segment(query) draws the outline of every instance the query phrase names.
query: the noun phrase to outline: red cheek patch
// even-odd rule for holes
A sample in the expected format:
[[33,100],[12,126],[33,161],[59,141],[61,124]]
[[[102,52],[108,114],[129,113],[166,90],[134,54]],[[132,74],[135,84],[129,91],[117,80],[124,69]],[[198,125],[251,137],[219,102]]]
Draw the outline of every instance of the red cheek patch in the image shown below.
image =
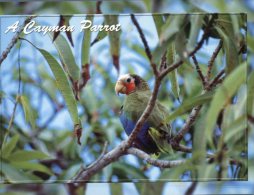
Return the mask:
[[136,83],[133,82],[125,84],[126,88],[126,93],[127,95],[134,91],[135,89],[135,84]]

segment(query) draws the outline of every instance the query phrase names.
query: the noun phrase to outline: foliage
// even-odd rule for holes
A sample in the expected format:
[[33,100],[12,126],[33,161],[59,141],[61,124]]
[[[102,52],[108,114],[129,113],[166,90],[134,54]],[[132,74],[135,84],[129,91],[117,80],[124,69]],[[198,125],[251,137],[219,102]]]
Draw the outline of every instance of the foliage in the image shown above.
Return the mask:
[[[118,119],[118,112],[121,106],[121,99],[114,94],[114,87],[117,77],[116,72],[138,72],[153,86],[154,77],[152,71],[148,65],[148,58],[138,35],[128,39],[127,32],[122,31],[116,35],[97,33],[82,33],[82,38],[73,36],[74,40],[74,49],[64,35],[60,34],[51,46],[55,48],[49,52],[46,48],[42,48],[38,41],[33,42],[38,51],[28,43],[23,43],[21,50],[21,71],[23,92],[18,102],[18,111],[6,142],[1,141],[2,176],[5,182],[12,183],[31,180],[35,182],[66,181],[72,178],[78,171],[81,165],[87,167],[101,155],[105,141],[109,142],[108,151],[117,146],[120,142],[126,138]],[[166,122],[171,122],[174,135],[180,130],[193,108],[203,105],[194,124],[182,139],[181,144],[194,147],[192,158],[185,153],[177,152],[172,156],[161,154],[158,158],[163,160],[186,159],[186,163],[177,167],[161,169],[158,173],[158,177],[154,178],[148,173],[154,169],[152,165],[147,165],[142,159],[135,158],[135,163],[125,156],[106,167],[90,179],[96,181],[125,181],[141,179],[162,179],[183,181],[204,178],[208,180],[212,178],[231,180],[246,180],[248,172],[247,159],[247,126],[247,110],[249,115],[254,116],[251,108],[253,90],[247,91],[246,83],[247,77],[245,60],[246,54],[242,47],[246,47],[246,24],[243,15],[237,14],[233,18],[222,15],[216,15],[202,48],[196,54],[202,74],[206,75],[209,69],[208,64],[214,50],[208,47],[212,44],[217,45],[221,39],[224,43],[213,65],[209,82],[211,83],[221,70],[225,69],[225,76],[220,77],[221,83],[206,92],[192,59],[185,54],[194,49],[212,18],[212,15],[158,15],[150,16],[156,29],[159,42],[152,51],[154,61],[159,69],[165,53],[167,62],[163,65],[167,66],[182,59],[183,64],[166,76],[162,83],[158,98],[170,111]],[[3,85],[3,95],[0,99],[6,112],[1,113],[1,127],[3,133],[7,132],[11,109],[4,106],[16,97],[16,90],[8,91]],[[79,92],[75,85],[75,81],[82,82],[82,65],[90,63],[89,71],[91,78],[86,78],[87,83]],[[76,123],[82,125],[83,133],[81,140],[82,146],[77,145],[72,132]],[[135,184],[141,195],[153,192],[160,194],[160,190]],[[13,73],[8,75],[13,85],[19,82],[19,68],[12,67]],[[140,5],[128,2],[131,10],[144,11],[149,4]],[[34,58],[26,55],[22,51],[29,47],[39,53]],[[206,152],[211,152],[215,154],[211,163],[204,163]],[[135,55],[135,59],[126,59],[121,49],[125,49]],[[122,190],[122,186],[111,185],[112,194],[118,194]],[[14,48],[8,57],[13,59],[17,58],[18,48]],[[109,55],[118,55],[121,63],[117,66]],[[103,61],[96,58],[98,54],[107,53],[108,60]],[[30,63],[36,64],[34,76],[26,65]],[[248,68],[250,74],[247,81],[251,86],[253,78],[252,68]],[[84,8],[93,9],[96,4],[89,5],[85,3],[80,3]],[[42,3],[41,10],[47,10],[51,3]],[[118,2],[117,11],[122,10],[125,3]],[[62,117],[61,112],[65,112],[65,122],[59,121],[58,116]],[[144,30],[147,40],[154,39]],[[228,164],[232,159],[242,164]],[[61,4],[60,8],[71,5],[66,2]],[[45,100],[50,107],[43,109]],[[78,10],[76,6],[70,6],[70,10]],[[89,44],[98,37],[96,44]],[[70,24],[76,19],[73,15]],[[138,21],[142,22],[142,18],[137,16]],[[4,8],[11,9],[4,3]],[[207,47],[213,51],[206,52]],[[1,69],[8,65],[3,63]],[[246,101],[249,105],[246,111]],[[134,26],[131,31],[136,31]],[[119,22],[122,16],[118,16]],[[18,12],[13,9],[12,13]],[[29,37],[23,36],[30,41]],[[106,3],[104,8],[110,4]],[[110,23],[107,18],[105,22]]]

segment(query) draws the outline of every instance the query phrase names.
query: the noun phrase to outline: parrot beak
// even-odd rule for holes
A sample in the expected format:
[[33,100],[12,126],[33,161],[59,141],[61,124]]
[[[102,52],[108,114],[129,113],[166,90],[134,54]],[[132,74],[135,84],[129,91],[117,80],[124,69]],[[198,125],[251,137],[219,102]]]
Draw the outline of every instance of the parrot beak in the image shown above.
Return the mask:
[[118,96],[119,96],[119,93],[125,94],[126,90],[126,88],[122,82],[123,81],[117,81],[116,85],[115,86],[115,91]]

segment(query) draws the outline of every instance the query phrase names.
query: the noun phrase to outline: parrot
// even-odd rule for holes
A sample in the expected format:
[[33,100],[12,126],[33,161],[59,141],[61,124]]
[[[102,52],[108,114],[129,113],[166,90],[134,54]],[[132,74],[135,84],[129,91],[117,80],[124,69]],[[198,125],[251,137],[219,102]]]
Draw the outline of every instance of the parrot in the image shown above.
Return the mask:
[[[128,136],[130,135],[134,128],[138,120],[146,108],[150,98],[152,94],[149,87],[147,82],[137,74],[131,74],[130,73],[119,76],[115,86],[115,91],[117,95],[122,94],[126,95],[122,106],[119,114],[120,120],[125,131]],[[170,124],[164,124],[163,122],[169,111],[157,100],[156,101],[155,106],[147,119],[138,133],[133,145],[138,148],[149,154],[153,154],[158,155],[160,152],[165,153],[172,153],[172,148],[169,142],[171,135],[171,128]]]

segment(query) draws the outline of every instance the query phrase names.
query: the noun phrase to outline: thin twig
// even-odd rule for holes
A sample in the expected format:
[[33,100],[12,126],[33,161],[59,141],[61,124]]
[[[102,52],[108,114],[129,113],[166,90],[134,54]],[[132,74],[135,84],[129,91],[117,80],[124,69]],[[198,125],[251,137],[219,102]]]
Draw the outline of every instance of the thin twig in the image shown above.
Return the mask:
[[146,39],[144,34],[139,24],[134,15],[135,14],[131,14],[131,17],[132,21],[136,27],[139,33],[139,34],[144,46],[146,54],[149,60],[155,76],[159,75],[158,74],[157,67],[156,69],[156,65],[157,64],[153,63],[152,54],[149,46]]
[[223,41],[221,40],[213,53],[211,58],[210,59],[208,63],[208,67],[206,76],[205,80],[207,84],[208,83],[210,79],[211,75],[212,68],[214,64],[214,62],[218,54],[222,47],[223,43]]
[[[190,52],[188,52],[187,57],[193,56],[202,46],[205,40],[206,40],[209,33],[210,28],[215,18],[213,14],[212,17],[207,26],[206,29],[205,29],[201,39],[197,44],[197,46]],[[183,60],[179,60],[179,61],[172,64],[162,71],[159,76],[159,79],[163,79],[167,74],[180,66],[183,62]]]
[[102,1],[97,1],[96,4],[96,14],[101,14],[102,13],[101,8]]
[[34,18],[37,16],[30,16],[28,17],[27,17],[22,25],[16,33],[12,39],[8,46],[2,54],[0,58],[0,67],[2,63],[6,58],[15,44],[16,44],[19,38],[19,36],[22,32],[24,28],[26,25],[27,24]]
[[190,128],[193,124],[196,119],[197,116],[202,106],[198,106],[194,108],[193,109],[190,114],[184,125],[174,138],[170,141],[172,145],[176,145],[177,146],[183,138],[185,134],[189,131]]
[[204,88],[206,85],[206,83],[205,78],[201,70],[197,60],[194,54],[192,57],[192,58],[196,68],[196,70],[202,82]]
[[193,181],[185,193],[185,195],[192,195],[193,194],[195,190],[197,185],[197,181]]
[[207,86],[207,90],[209,90],[213,87],[217,85],[217,83],[219,83],[221,79],[222,76],[224,75],[225,71],[224,69],[220,71],[215,77],[211,83]]
[[6,141],[13,124],[15,116],[17,105],[18,105],[21,94],[21,72],[20,55],[22,43],[21,42],[19,47],[18,54],[18,89],[15,102],[11,118],[9,122],[8,127],[5,134],[3,141],[3,146]]

